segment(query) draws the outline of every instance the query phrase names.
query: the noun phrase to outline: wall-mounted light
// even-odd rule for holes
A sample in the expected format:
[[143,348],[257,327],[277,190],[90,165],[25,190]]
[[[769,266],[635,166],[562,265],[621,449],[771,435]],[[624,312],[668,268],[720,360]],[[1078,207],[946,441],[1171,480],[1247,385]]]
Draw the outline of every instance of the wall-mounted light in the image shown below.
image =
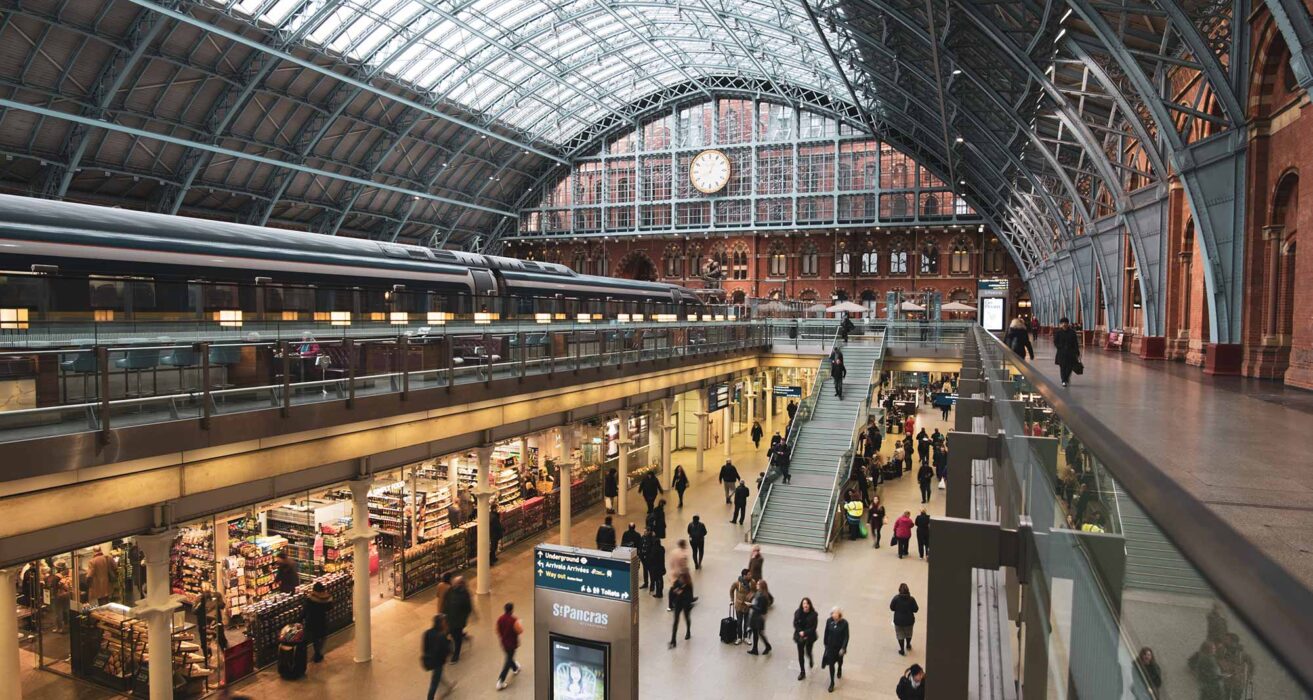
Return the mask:
[[576,321],[580,323],[591,323],[591,315],[587,313],[579,313],[576,318]]
[[243,312],[240,310],[218,310],[215,315],[216,319],[221,327],[237,328],[243,326]]
[[114,320],[115,312],[111,309],[96,309],[93,313],[93,320],[96,322],[111,322]]
[[644,314],[634,314],[631,316],[631,320],[636,323],[644,322]]
[[402,311],[399,312],[395,311],[390,313],[389,320],[392,325],[407,325],[409,322],[409,313]]
[[295,311],[282,311],[281,314],[281,320],[286,321],[297,321],[299,318],[299,312]]
[[498,314],[489,312],[476,312],[474,315],[474,322],[478,325],[487,325],[498,318]]
[[454,315],[449,312],[431,311],[427,313],[426,319],[428,323],[435,325],[445,325],[450,319],[451,321]]
[[536,322],[540,324],[549,324],[552,320],[552,314],[548,313],[536,313],[535,318]]
[[6,308],[0,310],[0,329],[9,330],[25,330],[29,328],[29,310],[25,308]]
[[351,311],[330,311],[329,321],[331,326],[351,326]]
[[630,314],[626,313],[617,314],[617,321],[621,323],[626,323],[630,322]]

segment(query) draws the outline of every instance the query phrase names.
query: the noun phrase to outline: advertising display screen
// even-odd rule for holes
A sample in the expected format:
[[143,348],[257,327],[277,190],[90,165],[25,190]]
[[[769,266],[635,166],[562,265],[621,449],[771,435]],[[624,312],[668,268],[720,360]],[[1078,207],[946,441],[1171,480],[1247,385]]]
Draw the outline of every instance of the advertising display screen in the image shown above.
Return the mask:
[[551,700],[604,700],[608,698],[607,681],[609,645],[601,642],[587,641],[553,634],[550,640]]
[[629,562],[579,553],[569,553],[537,548],[535,552],[535,587],[622,601],[630,600],[631,573]]
[[981,298],[981,319],[983,327],[987,330],[994,331],[1002,331],[1004,327],[1004,299],[998,298]]

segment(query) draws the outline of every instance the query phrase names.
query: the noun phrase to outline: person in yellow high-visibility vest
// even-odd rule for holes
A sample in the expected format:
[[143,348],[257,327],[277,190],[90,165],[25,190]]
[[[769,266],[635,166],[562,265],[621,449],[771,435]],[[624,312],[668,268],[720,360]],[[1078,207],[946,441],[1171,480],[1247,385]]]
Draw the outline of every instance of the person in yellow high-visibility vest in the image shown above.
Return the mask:
[[859,498],[853,497],[843,505],[850,536],[850,539],[856,540],[861,538],[861,521],[864,511],[864,504]]

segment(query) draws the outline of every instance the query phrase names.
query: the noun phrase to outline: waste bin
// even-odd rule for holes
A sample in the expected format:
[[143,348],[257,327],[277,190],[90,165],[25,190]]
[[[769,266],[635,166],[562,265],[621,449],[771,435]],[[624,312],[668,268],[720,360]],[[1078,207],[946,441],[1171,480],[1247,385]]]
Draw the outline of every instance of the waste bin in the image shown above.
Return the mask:
[[283,627],[279,635],[278,658],[278,670],[281,677],[288,680],[298,679],[304,676],[307,668],[307,652],[303,627],[299,622]]

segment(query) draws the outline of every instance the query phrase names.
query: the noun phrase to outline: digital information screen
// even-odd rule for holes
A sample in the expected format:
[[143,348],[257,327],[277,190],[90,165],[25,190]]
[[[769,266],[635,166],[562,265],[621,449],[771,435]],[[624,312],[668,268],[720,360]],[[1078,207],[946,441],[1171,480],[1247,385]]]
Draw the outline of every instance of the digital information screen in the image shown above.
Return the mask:
[[590,556],[585,553],[567,553],[539,548],[535,552],[534,587],[592,596],[617,601],[629,601],[631,597],[631,575],[629,562],[601,557]]
[[729,388],[728,384],[719,384],[708,388],[708,412],[714,412],[725,408],[729,403]]
[[773,386],[773,395],[777,397],[802,397],[802,387],[797,385],[777,385],[779,384]]
[[1004,299],[998,298],[981,298],[982,314],[981,318],[983,327],[987,330],[992,331],[1001,331],[1004,327]]
[[551,700],[606,700],[609,645],[601,642],[586,641],[554,634],[550,637]]

